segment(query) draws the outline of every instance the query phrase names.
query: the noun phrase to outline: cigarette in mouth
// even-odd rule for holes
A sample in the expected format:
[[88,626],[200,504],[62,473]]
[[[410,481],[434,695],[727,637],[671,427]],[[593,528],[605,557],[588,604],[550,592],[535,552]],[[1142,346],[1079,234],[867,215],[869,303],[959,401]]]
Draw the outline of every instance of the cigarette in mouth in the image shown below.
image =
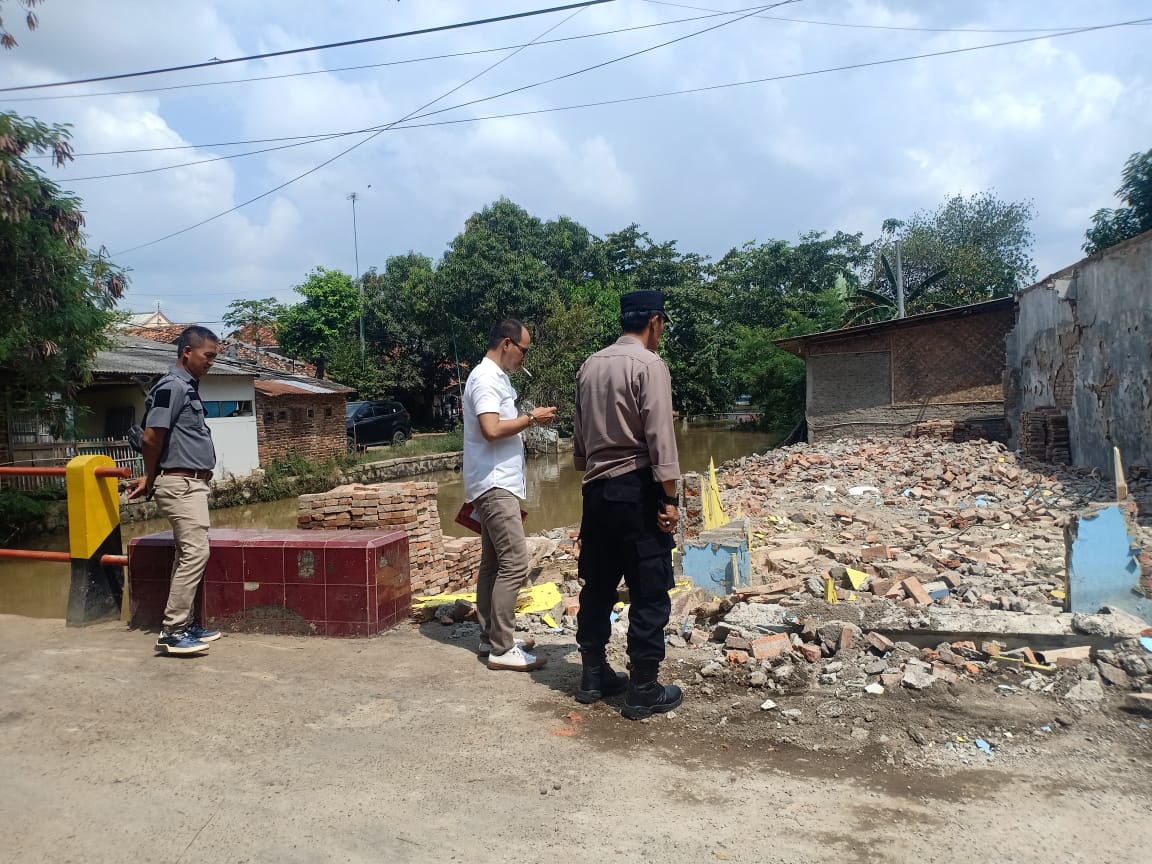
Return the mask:
[[521,367],[520,371],[522,372],[530,378],[532,377],[532,375],[530,371],[525,367]]

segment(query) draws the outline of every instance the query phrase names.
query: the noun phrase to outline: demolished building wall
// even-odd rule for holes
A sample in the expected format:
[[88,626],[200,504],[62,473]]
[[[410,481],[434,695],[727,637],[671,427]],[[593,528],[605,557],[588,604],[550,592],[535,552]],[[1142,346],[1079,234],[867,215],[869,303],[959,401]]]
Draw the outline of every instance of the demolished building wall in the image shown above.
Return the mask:
[[1084,260],[1019,294],[1017,321],[1007,340],[1008,371],[1005,387],[1005,406],[1013,448],[1020,448],[1028,417],[1045,409],[1067,416],[1071,459],[1074,465],[1099,468],[1112,476],[1112,446],[1120,447],[1126,464],[1152,467],[1152,438],[1148,433],[1152,415],[1152,260],[1152,231]]

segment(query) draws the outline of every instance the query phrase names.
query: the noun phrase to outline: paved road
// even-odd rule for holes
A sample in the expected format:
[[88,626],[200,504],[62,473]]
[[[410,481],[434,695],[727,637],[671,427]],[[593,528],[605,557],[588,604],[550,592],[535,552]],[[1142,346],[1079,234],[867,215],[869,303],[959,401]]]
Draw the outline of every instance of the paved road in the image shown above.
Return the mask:
[[714,862],[1095,862],[1148,861],[1152,811],[1147,755],[1104,751],[1089,759],[1079,749],[1096,746],[1068,735],[1069,752],[1001,769],[961,769],[942,775],[869,765],[867,758],[700,743],[676,716],[638,725],[622,720],[607,706],[578,711],[568,695],[577,671],[570,644],[549,647],[550,667],[536,676],[489,672],[471,655],[472,644],[405,627],[375,640],[353,641],[234,635],[217,642],[208,656],[193,660],[152,657],[149,634],[126,632],[119,623],[69,631],[59,622],[0,615],[0,842],[5,862],[277,862]]

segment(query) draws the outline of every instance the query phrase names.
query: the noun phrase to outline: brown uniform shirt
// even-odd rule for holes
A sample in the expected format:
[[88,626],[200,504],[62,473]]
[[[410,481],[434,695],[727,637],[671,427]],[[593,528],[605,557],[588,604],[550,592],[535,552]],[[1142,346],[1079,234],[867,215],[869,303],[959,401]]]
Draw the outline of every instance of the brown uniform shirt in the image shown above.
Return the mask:
[[673,417],[670,374],[666,364],[656,353],[650,351],[634,336],[625,334],[614,344],[588,357],[578,372],[574,428],[574,466],[585,472],[583,484],[599,479],[614,477],[642,468],[651,467],[656,481],[678,480],[680,475]]

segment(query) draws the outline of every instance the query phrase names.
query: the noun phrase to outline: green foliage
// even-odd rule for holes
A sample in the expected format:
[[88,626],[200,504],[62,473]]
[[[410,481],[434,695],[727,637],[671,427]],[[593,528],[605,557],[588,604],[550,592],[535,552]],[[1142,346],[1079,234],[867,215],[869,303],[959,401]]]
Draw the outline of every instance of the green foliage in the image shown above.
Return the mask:
[[1114,195],[1128,205],[1113,209],[1103,207],[1092,216],[1092,227],[1086,231],[1086,241],[1082,249],[1088,254],[1093,254],[1139,234],[1152,229],[1152,149],[1142,153],[1134,153],[1128,158],[1122,171],[1122,183]]
[[12,404],[33,410],[59,414],[68,408],[77,390],[90,379],[90,365],[96,351],[107,346],[107,329],[116,317],[114,307],[128,283],[123,273],[100,255],[86,249],[80,200],[64,192],[26,157],[35,154],[49,157],[60,166],[72,159],[67,127],[45,124],[10,113],[0,114],[0,288],[0,307],[5,310],[5,325],[0,331],[0,364]]
[[361,308],[359,292],[351,277],[340,271],[317,267],[295,290],[305,299],[284,309],[277,322],[277,332],[280,344],[290,355],[308,359],[325,357],[330,345],[356,332]]
[[275,298],[270,297],[257,300],[238,299],[231,302],[222,318],[224,324],[231,328],[234,332],[239,331],[243,340],[251,342],[258,350],[261,346],[261,330],[274,327],[286,310]]
[[916,213],[908,222],[892,219],[884,221],[881,237],[872,244],[870,260],[861,273],[864,287],[855,292],[851,309],[845,314],[845,325],[869,323],[895,318],[896,306],[895,243],[900,242],[905,295],[905,314],[912,315],[1008,296],[1034,282],[1037,273],[1030,256],[1034,210],[1029,202],[1004,202],[988,191],[968,196],[954,195],[934,211]]
[[4,545],[24,535],[41,527],[41,521],[47,510],[47,503],[66,499],[63,486],[45,486],[40,488],[23,491],[0,489],[0,527],[0,545]]

